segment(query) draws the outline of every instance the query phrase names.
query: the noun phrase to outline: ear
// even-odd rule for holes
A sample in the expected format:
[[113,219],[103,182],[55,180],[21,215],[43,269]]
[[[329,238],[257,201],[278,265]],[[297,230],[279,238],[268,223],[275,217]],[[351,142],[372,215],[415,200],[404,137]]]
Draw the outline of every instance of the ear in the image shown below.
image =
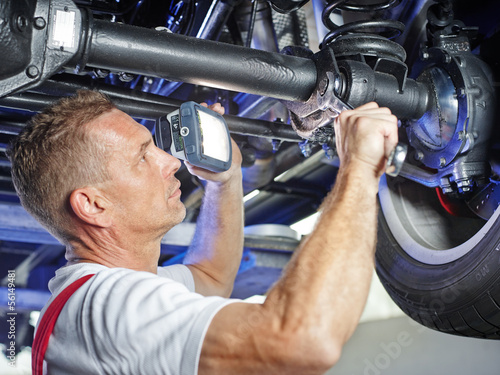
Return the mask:
[[111,206],[109,201],[102,195],[98,189],[91,187],[87,187],[83,188],[77,189],[72,192],[69,199],[70,205],[76,216],[83,221],[89,224],[101,227],[109,227],[111,224]]

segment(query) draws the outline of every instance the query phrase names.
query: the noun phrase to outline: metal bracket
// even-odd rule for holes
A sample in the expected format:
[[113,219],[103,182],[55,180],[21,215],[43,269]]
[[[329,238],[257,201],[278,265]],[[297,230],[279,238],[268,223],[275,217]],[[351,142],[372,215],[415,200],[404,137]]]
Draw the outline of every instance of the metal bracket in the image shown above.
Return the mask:
[[[78,47],[82,25],[81,12],[71,0],[36,0],[33,14],[27,14],[24,8],[22,15],[15,17],[9,13],[2,16],[11,22],[21,23],[17,28],[14,24],[10,29],[15,29],[27,37],[31,37],[30,44],[23,45],[27,49],[18,53],[30,56],[29,60],[21,71],[0,80],[0,97],[36,86],[60,70],[74,55]],[[0,48],[4,49],[3,43],[8,43],[10,38],[0,38]],[[16,7],[3,7],[2,9],[13,12]],[[9,0],[13,4],[18,0]],[[3,29],[2,33],[7,31]]]
[[301,137],[311,139],[316,130],[330,123],[340,113],[341,109],[334,110],[340,99],[335,96],[335,87],[341,86],[341,78],[334,54],[331,50],[327,48],[313,55],[309,50],[294,48],[288,48],[282,52],[287,54],[298,55],[301,57],[308,57],[314,61],[317,69],[317,76],[316,87],[309,99],[305,102],[283,101],[283,102],[291,112],[291,120],[293,128]]

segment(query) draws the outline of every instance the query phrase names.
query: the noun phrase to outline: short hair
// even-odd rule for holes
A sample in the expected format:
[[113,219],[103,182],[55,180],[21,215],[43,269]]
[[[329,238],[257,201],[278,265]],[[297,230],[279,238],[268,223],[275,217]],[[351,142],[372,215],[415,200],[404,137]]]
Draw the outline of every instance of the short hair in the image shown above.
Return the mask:
[[75,189],[103,182],[109,179],[107,164],[108,157],[104,144],[100,141],[95,131],[91,131],[88,124],[103,114],[117,108],[107,96],[96,91],[82,90],[70,97],[66,97],[51,105],[33,117],[10,145],[7,153],[12,165],[12,177],[14,185],[23,207],[63,244],[74,238],[69,202],[69,196]]

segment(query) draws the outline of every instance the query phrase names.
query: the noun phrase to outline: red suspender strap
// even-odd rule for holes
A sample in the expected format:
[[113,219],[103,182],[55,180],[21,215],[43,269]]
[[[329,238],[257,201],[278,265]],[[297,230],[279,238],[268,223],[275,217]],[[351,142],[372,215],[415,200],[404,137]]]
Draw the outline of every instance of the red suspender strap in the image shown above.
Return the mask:
[[43,371],[43,364],[45,353],[47,349],[50,336],[56,323],[58,317],[62,309],[67,301],[78,288],[83,284],[95,274],[89,274],[75,281],[67,287],[54,299],[45,312],[39,324],[34,340],[32,348],[32,375],[42,375]]

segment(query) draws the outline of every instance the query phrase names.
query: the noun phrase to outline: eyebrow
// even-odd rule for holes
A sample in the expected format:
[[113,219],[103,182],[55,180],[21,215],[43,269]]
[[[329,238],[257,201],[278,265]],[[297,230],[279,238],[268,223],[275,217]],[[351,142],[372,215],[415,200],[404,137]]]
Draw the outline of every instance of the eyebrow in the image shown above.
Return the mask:
[[150,138],[150,139],[142,143],[139,150],[136,154],[136,158],[138,158],[142,155],[145,150],[152,142],[152,138]]

